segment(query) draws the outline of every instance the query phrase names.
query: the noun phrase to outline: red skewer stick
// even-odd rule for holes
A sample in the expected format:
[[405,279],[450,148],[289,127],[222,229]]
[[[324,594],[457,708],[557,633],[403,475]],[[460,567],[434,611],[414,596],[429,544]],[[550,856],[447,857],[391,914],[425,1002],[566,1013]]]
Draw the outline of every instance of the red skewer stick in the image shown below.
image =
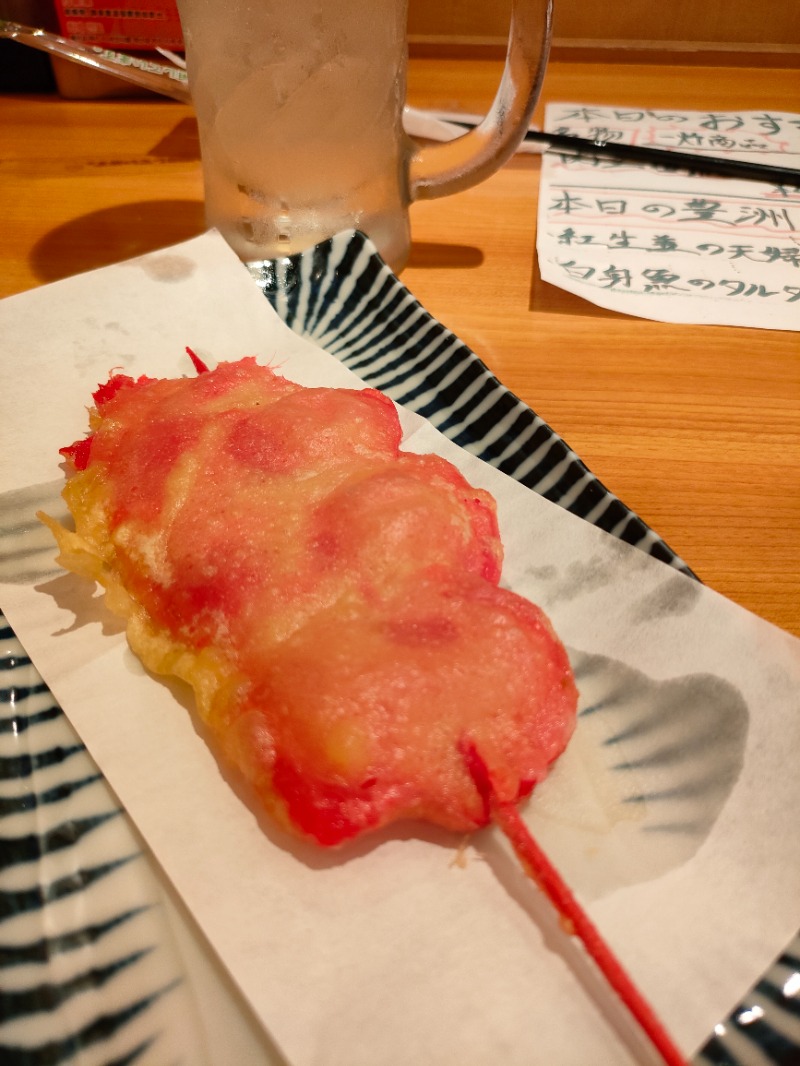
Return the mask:
[[486,807],[487,813],[509,840],[528,877],[538,885],[567,924],[567,928],[574,931],[606,979],[668,1066],[686,1066],[686,1060],[676,1046],[653,1010],[637,988],[558,872],[538,845],[513,802],[503,802],[497,795],[486,764],[472,742],[467,742],[461,747],[468,771]]

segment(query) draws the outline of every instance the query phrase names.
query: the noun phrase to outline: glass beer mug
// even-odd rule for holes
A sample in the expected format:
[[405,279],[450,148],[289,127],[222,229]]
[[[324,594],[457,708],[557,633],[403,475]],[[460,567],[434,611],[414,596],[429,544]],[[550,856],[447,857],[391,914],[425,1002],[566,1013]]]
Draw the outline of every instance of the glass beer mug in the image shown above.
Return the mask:
[[207,223],[219,230],[243,261],[251,262],[296,253],[344,230],[358,229],[366,233],[395,272],[403,267],[410,248],[409,202],[459,191],[488,177],[510,157],[525,132],[539,92],[549,45],[552,0],[514,0],[505,70],[492,107],[480,126],[453,141],[422,146],[407,136],[403,128],[407,55],[406,32],[407,0],[177,0],[185,41],[190,90],[199,124]]

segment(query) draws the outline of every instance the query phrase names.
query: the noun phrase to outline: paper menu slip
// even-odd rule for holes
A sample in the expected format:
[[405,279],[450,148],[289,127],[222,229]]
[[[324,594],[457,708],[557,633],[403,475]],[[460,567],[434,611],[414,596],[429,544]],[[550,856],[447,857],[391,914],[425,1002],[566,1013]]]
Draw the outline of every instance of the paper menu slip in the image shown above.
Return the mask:
[[[551,1062],[562,1066],[648,1062],[632,1044],[614,1008],[491,831],[478,835],[457,864],[459,841],[431,830],[402,826],[335,856],[288,842],[244,807],[172,691],[140,671],[119,633],[105,636],[97,613],[88,618],[85,583],[52,570],[17,582],[9,569],[0,588],[0,605],[199,924],[265,1026],[294,1066],[384,1066]],[[655,560],[609,537],[462,452],[417,419],[409,419],[410,448],[440,451],[498,498],[507,558],[505,581],[544,605],[571,651],[584,701],[609,706],[609,715],[585,715],[570,749],[525,812],[553,859],[563,868],[601,929],[687,1052],[700,1044],[800,927],[799,784],[785,757],[799,741],[800,643]],[[113,365],[151,375],[188,372],[182,349],[187,343],[210,361],[257,352],[302,383],[351,384],[353,377],[341,364],[285,329],[221,239],[210,237],[0,303],[3,353],[26,350],[25,377],[9,357],[0,359],[0,384],[6,433],[17,442],[16,456],[3,455],[0,485],[19,490],[59,479],[57,447],[83,433],[88,393]],[[7,508],[25,495],[4,496]]]
[[[598,158],[568,158],[566,153],[551,151],[544,155],[539,202],[537,248],[542,279],[608,309],[661,321],[731,325],[788,330],[800,330],[800,188],[730,178],[694,176],[649,165]],[[728,157],[800,169],[800,116],[779,112],[678,112],[559,103],[546,107],[545,128],[550,132],[704,155]]]

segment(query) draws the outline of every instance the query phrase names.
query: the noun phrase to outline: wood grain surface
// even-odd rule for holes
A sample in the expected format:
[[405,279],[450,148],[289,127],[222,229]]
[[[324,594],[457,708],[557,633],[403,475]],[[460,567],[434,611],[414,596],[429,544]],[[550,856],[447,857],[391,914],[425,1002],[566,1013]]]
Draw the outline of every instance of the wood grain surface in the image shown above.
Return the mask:
[[[619,48],[644,46],[678,49],[714,48],[727,52],[768,49],[795,56],[800,46],[800,20],[795,0],[763,0],[759,5],[747,0],[706,0],[701,5],[692,0],[673,0],[668,4],[657,4],[649,0],[608,0],[604,3],[589,3],[584,0],[555,0],[553,19],[554,42],[559,49],[580,44],[599,46],[615,43]],[[474,43],[478,45],[503,42],[507,39],[512,0],[494,0],[490,4],[482,0],[409,0],[409,35],[413,41]]]
[[[507,386],[531,405],[582,457],[599,478],[660,533],[710,587],[792,633],[800,635],[800,343],[799,333],[725,327],[666,325],[602,310],[540,280],[535,251],[539,159],[519,156],[496,175],[471,191],[412,206],[413,252],[402,279],[428,310],[472,347]],[[0,97],[0,194],[4,208],[0,252],[0,295],[5,296],[189,238],[204,229],[197,130],[190,107],[156,99],[73,101],[52,97]],[[554,62],[547,73],[543,99],[682,108],[800,110],[800,82],[794,69]],[[487,106],[501,69],[496,61],[412,59],[408,93],[412,104],[475,111]]]

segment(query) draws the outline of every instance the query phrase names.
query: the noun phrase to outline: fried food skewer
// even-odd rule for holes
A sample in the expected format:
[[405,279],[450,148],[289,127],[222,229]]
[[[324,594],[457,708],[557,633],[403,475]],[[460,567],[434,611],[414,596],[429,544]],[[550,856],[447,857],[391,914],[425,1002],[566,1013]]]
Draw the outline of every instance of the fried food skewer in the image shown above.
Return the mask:
[[101,584],[108,607],[125,619],[129,646],[151,672],[189,682],[214,751],[251,787],[254,802],[291,833],[332,848],[397,820],[421,819],[461,833],[485,825],[483,805],[462,763],[457,739],[467,732],[479,745],[499,796],[520,803],[564,749],[574,728],[577,694],[567,652],[541,608],[500,584],[502,551],[495,501],[440,456],[403,450],[399,416],[391,401],[375,390],[302,387],[249,357],[210,369],[189,351],[198,376],[160,379],[114,373],[92,393],[88,435],[60,450],[70,469],[63,495],[74,520],[74,530],[42,515],[58,542],[62,565]]
[[453,831],[468,831],[494,821],[509,839],[527,874],[539,885],[669,1066],[685,1063],[663,1027],[526,828],[517,808],[565,748],[574,727],[577,695],[567,653],[541,609],[499,585],[502,552],[494,501],[441,458],[401,452],[399,419],[390,401],[373,390],[303,389],[248,358],[211,370],[188,348],[197,379],[137,379],[115,373],[93,393],[89,435],[60,451],[74,470],[63,492],[75,519],[75,532],[42,515],[58,541],[64,566],[101,583],[110,608],[127,619],[129,644],[151,671],[188,681],[220,753],[254,786],[259,802],[288,830],[330,848],[402,818],[421,818]]

